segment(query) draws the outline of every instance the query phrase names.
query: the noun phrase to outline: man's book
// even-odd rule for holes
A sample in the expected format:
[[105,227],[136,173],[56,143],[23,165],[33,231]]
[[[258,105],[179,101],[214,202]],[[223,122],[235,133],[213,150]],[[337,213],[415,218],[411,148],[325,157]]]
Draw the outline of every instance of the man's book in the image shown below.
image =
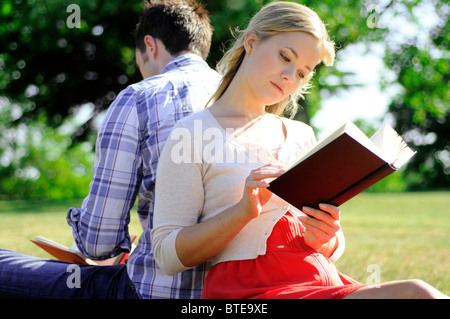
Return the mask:
[[[84,256],[77,248],[75,244],[70,247],[67,247],[44,237],[40,236],[35,236],[35,238],[31,241],[51,255],[59,260],[71,263],[79,264],[100,265],[112,265],[121,264],[125,263],[125,260],[129,258],[129,253],[122,253],[117,256],[104,260],[92,260]],[[131,235],[132,243],[135,239],[137,235]]]
[[402,167],[415,153],[390,125],[385,124],[369,139],[353,122],[345,122],[323,138],[305,154],[286,167],[285,173],[272,181],[268,189],[298,209],[307,206],[317,208],[319,203],[327,203],[339,206],[374,184]]

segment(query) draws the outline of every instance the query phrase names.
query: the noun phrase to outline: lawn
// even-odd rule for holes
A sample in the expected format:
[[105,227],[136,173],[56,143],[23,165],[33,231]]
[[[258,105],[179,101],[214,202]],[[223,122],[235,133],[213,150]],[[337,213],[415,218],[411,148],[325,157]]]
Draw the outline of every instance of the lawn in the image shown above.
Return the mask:
[[362,194],[345,204],[341,207],[342,217],[341,225],[346,238],[346,249],[344,254],[336,263],[337,267],[344,273],[363,283],[370,281],[378,270],[381,281],[414,278],[423,279],[447,294],[450,295],[450,192],[432,193],[373,194]]
[[[39,235],[48,238],[66,246],[72,246],[73,240],[70,226],[66,223],[66,216],[69,207],[80,207],[82,203],[82,199],[80,200],[43,202],[33,201],[0,201],[0,248],[5,248],[40,257],[49,257],[49,255],[30,241],[34,236]],[[136,214],[134,210],[131,215],[131,221],[129,227],[131,233],[139,235],[142,231]]]
[[[426,193],[377,194],[363,193],[342,206],[342,219],[341,223],[346,239],[346,249],[344,254],[335,264],[344,273],[363,283],[375,280],[387,281],[398,279],[419,278],[425,280],[445,293],[450,295],[450,192],[433,192]],[[0,247],[10,249],[40,257],[49,257],[46,253],[29,241],[37,234],[57,241],[67,246],[71,245],[73,241],[70,229],[65,220],[68,207],[80,207],[81,199],[73,201],[56,202],[0,201]],[[140,227],[136,217],[133,213],[130,228],[132,233],[140,234]]]

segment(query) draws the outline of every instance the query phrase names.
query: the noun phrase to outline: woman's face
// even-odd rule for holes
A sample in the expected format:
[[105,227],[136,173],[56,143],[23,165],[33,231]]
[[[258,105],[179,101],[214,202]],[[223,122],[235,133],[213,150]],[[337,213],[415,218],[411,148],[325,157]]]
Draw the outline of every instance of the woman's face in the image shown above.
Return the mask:
[[264,105],[271,105],[277,103],[293,93],[321,60],[322,51],[319,40],[308,33],[302,32],[284,32],[264,40],[258,40],[257,36],[253,33],[247,34],[244,45],[247,55],[246,60],[243,64],[244,75],[251,92],[258,101]]

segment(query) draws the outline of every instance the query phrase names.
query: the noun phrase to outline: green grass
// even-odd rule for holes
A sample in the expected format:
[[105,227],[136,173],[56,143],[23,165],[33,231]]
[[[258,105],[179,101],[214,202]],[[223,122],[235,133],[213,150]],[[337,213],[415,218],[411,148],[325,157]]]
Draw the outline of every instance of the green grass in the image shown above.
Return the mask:
[[346,238],[346,249],[344,254],[336,263],[338,270],[365,284],[374,270],[368,271],[369,264],[378,266],[381,281],[417,278],[426,281],[445,293],[450,295],[450,192],[432,192],[434,193],[362,194],[348,202],[341,207],[341,225]]
[[[37,201],[0,201],[0,248],[4,248],[39,257],[49,258],[49,255],[30,241],[34,236],[39,235],[55,241],[66,246],[71,246],[73,242],[71,227],[67,224],[66,219],[67,212],[70,207],[81,207],[82,200],[73,200],[69,201],[51,201],[47,202]],[[135,210],[131,215],[131,221],[129,227],[131,233],[140,235],[142,231]]]
[[[407,193],[385,194],[365,193],[358,196],[341,207],[342,217],[341,223],[346,239],[346,249],[344,255],[335,263],[340,271],[363,283],[373,276],[373,270],[367,271],[370,264],[378,267],[381,281],[416,278],[423,279],[450,296],[450,192],[434,192],[432,193]],[[58,202],[0,201],[0,247],[5,248],[40,257],[49,257],[46,253],[29,241],[36,235],[42,235],[68,246],[73,242],[71,231],[65,220],[68,207],[80,207],[81,200]],[[140,234],[140,226],[133,212],[130,227],[132,233]]]

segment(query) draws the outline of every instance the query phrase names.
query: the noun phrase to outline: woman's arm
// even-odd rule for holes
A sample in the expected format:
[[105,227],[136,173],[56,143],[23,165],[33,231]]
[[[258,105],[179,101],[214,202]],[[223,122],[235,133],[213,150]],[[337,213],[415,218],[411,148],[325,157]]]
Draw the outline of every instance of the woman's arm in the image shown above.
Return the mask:
[[[250,220],[258,216],[263,206],[273,194],[267,190],[268,184],[262,180],[277,177],[283,172],[279,166],[264,166],[251,172],[246,180],[242,198],[237,204],[210,218],[200,218],[203,212],[204,200],[204,189],[202,171],[202,159],[195,156],[201,156],[202,152],[187,152],[193,157],[179,161],[179,155],[191,149],[190,132],[180,124],[175,126],[161,154],[156,177],[155,204],[153,220],[152,241],[154,256],[160,268],[165,272],[170,275],[186,270],[204,262],[211,258],[230,242]],[[203,223],[198,223],[198,219],[204,219]]]
[[221,250],[245,227],[250,220],[259,216],[264,205],[270,200],[272,193],[266,189],[270,185],[264,182],[264,179],[278,177],[283,172],[279,166],[267,165],[252,171],[246,180],[242,199],[235,205],[208,220],[192,226],[183,228],[178,234],[176,241],[176,250],[181,262],[188,267],[192,267],[197,265],[206,261],[215,255]]

